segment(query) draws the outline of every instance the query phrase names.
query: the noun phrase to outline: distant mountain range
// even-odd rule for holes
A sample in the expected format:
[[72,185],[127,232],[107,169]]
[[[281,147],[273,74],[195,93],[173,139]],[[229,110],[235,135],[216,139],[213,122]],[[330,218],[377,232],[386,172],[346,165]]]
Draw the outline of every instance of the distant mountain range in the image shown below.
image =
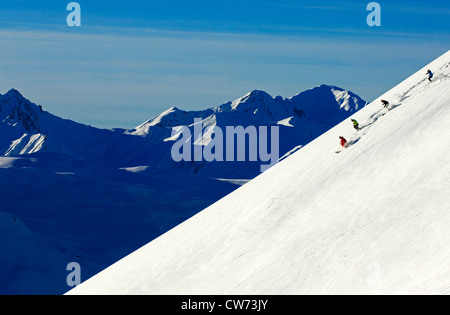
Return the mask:
[[366,102],[356,95],[337,87],[322,85],[287,99],[278,96],[274,98],[263,91],[254,91],[237,100],[202,111],[184,111],[174,107],[151,119],[132,130],[118,129],[108,130],[95,128],[57,117],[43,110],[42,106],[38,106],[25,98],[16,90],[11,90],[4,95],[0,95],[0,155],[11,157],[41,152],[57,153],[69,156],[74,159],[104,166],[124,167],[148,166],[166,169],[177,169],[192,173],[219,178],[250,179],[259,174],[261,161],[231,162],[174,162],[171,155],[171,149],[175,140],[172,136],[173,127],[186,126],[193,130],[194,118],[201,119],[204,131],[217,125],[224,129],[228,126],[280,126],[280,156],[283,156],[295,148],[300,148],[365,106]]

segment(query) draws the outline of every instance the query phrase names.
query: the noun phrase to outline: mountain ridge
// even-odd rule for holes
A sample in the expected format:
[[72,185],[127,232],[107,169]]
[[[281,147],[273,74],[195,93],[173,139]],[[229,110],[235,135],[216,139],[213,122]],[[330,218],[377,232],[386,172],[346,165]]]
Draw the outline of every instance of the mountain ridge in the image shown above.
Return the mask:
[[[304,145],[353,113],[363,107],[366,103],[356,95],[343,89],[332,86],[322,85],[288,99],[278,96],[274,98],[264,91],[255,90],[240,98],[215,107],[199,111],[186,111],[173,107],[154,117],[131,130],[117,129],[100,129],[57,117],[43,110],[41,105],[36,105],[21,95],[19,91],[13,89],[4,95],[0,95],[0,127],[3,131],[0,141],[0,155],[12,157],[43,152],[61,153],[91,163],[105,163],[115,167],[133,167],[149,165],[160,168],[177,169],[192,173],[202,173],[206,176],[224,178],[228,175],[242,179],[250,179],[258,174],[258,162],[250,162],[231,165],[213,163],[207,166],[203,163],[190,163],[176,164],[170,155],[172,144],[172,129],[181,126],[192,128],[195,119],[202,119],[204,130],[216,126],[223,127],[240,125],[244,126],[255,125],[280,126],[282,131],[280,147],[282,156],[298,145]],[[343,107],[341,97],[335,96],[334,91],[346,96],[347,106]],[[289,125],[278,122],[289,119],[293,122]],[[326,117],[325,121],[318,116]]]

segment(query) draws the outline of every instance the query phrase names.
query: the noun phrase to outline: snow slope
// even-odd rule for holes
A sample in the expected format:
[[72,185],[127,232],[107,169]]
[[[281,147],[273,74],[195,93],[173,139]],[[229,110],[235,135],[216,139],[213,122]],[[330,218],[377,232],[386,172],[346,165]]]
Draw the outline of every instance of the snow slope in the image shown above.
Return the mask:
[[[120,261],[75,289],[69,294],[370,294],[411,294],[450,294],[450,210],[450,128],[450,51],[381,97],[391,101],[392,109],[385,116],[379,99],[354,115],[363,128],[358,134],[354,131],[351,122],[345,121],[265,173],[184,223]],[[340,135],[347,137],[352,145],[340,154],[335,154]],[[429,67],[436,75],[432,83],[427,82],[425,72]]]

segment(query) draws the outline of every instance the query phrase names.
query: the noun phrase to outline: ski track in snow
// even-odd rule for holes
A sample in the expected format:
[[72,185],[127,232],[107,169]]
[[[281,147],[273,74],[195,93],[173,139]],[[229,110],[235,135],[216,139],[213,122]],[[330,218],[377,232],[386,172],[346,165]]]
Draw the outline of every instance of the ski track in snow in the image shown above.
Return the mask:
[[[450,67],[450,63],[446,63],[435,72],[440,74],[434,76],[433,82],[429,82],[427,78],[422,79],[419,83],[415,84],[403,93],[394,95],[392,99],[395,99],[395,104],[391,103],[390,102],[389,109],[385,109],[383,108],[371,115],[369,119],[364,122],[359,131],[356,132],[356,135],[352,136],[349,141],[346,148],[350,148],[356,144],[369,133],[371,128],[382,118],[387,115],[394,110],[401,106],[411,96],[410,92],[414,91],[415,94],[422,93],[433,85],[437,85],[442,83],[447,76],[441,73]],[[441,97],[445,99],[447,91],[445,91]],[[383,100],[383,97],[379,98]]]

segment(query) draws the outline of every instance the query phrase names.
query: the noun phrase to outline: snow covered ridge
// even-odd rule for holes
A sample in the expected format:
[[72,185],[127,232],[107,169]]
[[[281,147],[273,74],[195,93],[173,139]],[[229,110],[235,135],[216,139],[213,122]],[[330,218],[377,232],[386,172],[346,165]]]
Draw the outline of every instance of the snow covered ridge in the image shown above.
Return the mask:
[[[198,143],[192,142],[192,153],[196,144],[205,147],[210,143],[213,129],[243,126],[246,130],[250,126],[260,130],[264,127],[270,130],[274,127],[279,128],[278,154],[273,154],[270,165],[276,164],[278,156],[283,156],[295,147],[303,146],[363,107],[367,103],[354,94],[333,86],[322,85],[288,99],[280,97],[274,98],[262,91],[254,91],[239,99],[222,105],[201,111],[183,111],[174,107],[166,111],[132,130],[117,129],[109,130],[98,129],[54,116],[25,98],[17,90],[12,90],[4,95],[0,95],[0,155],[11,157],[43,152],[62,154],[93,164],[99,164],[119,168],[145,166],[180,170],[190,173],[219,178],[250,179],[258,175],[263,164],[267,164],[267,159],[250,159],[250,143],[245,144],[246,159],[239,161],[237,155],[234,162],[208,161],[194,157],[178,162],[173,159],[172,150],[178,139],[173,132],[184,126],[194,135],[195,119],[201,119],[203,140]],[[269,133],[266,145],[271,143],[272,139]],[[239,147],[233,147],[236,153]]]
[[[284,100],[280,97],[274,98],[262,91],[255,91],[233,102],[208,110],[208,114],[213,113],[208,118],[194,118],[194,123],[189,126],[180,126],[172,127],[172,136],[163,141],[176,141],[171,150],[172,159],[176,162],[224,162],[247,161],[269,163],[261,165],[261,173],[279,163],[280,155],[280,126],[296,128],[292,123],[294,117],[304,118],[308,115],[310,120],[326,122],[330,124],[336,123],[337,119],[342,119],[359,109],[361,100],[347,91],[337,88],[323,85],[315,89],[308,91],[288,100]],[[218,119],[218,113],[229,115],[241,115],[250,119],[245,128],[241,125],[235,126],[221,126],[217,123]],[[169,116],[177,110],[172,109],[154,119],[147,124],[154,127],[156,122],[161,125],[164,116]],[[259,126],[251,125],[252,120],[260,124],[271,124],[270,133],[267,126]],[[328,94],[332,98],[324,102],[323,97]],[[203,129],[203,120],[208,126]],[[192,133],[189,127],[194,127]],[[174,120],[170,120],[173,126]],[[142,135],[141,131],[135,131]],[[332,105],[327,107],[323,105]]]
[[274,98],[265,92],[256,90],[234,101],[212,108],[202,111],[193,111],[187,112],[174,107],[153,118],[129,132],[134,135],[149,136],[151,127],[170,127],[192,125],[195,118],[207,119],[213,117],[221,117],[221,114],[231,114],[237,118],[242,117],[256,121],[260,123],[273,123],[291,117],[297,116],[301,118],[306,117],[310,120],[323,123],[336,124],[362,108],[367,104],[356,94],[334,86],[322,85],[301,93],[289,99],[283,99],[280,95]]
[[[450,50],[351,117],[360,122],[363,129],[357,133],[348,121],[341,123],[266,172],[189,220],[118,262],[73,290],[68,294],[226,294],[450,294],[450,194],[450,128]],[[337,156],[333,149],[338,143],[340,134],[354,144]],[[380,99],[389,100],[392,106],[389,112],[381,106]],[[431,69],[435,75],[432,81],[427,81],[426,70]]]
[[[354,94],[337,87],[322,85],[287,99],[278,96],[274,98],[265,92],[256,90],[234,101],[202,111],[184,111],[174,107],[130,131],[125,133],[147,138],[151,143],[160,143],[160,139],[164,138],[165,152],[170,152],[169,156],[157,162],[159,167],[174,168],[217,178],[251,179],[267,168],[277,163],[279,156],[283,156],[294,148],[303,146],[365,106],[366,102]],[[242,141],[244,132],[248,138],[247,142]]]
[[42,113],[42,106],[37,106],[26,99],[16,90],[12,88],[9,92],[2,96],[0,94],[0,111],[2,122],[7,122],[13,124],[21,124],[24,129],[29,132],[35,131],[39,132],[40,129],[39,124],[39,114]]

